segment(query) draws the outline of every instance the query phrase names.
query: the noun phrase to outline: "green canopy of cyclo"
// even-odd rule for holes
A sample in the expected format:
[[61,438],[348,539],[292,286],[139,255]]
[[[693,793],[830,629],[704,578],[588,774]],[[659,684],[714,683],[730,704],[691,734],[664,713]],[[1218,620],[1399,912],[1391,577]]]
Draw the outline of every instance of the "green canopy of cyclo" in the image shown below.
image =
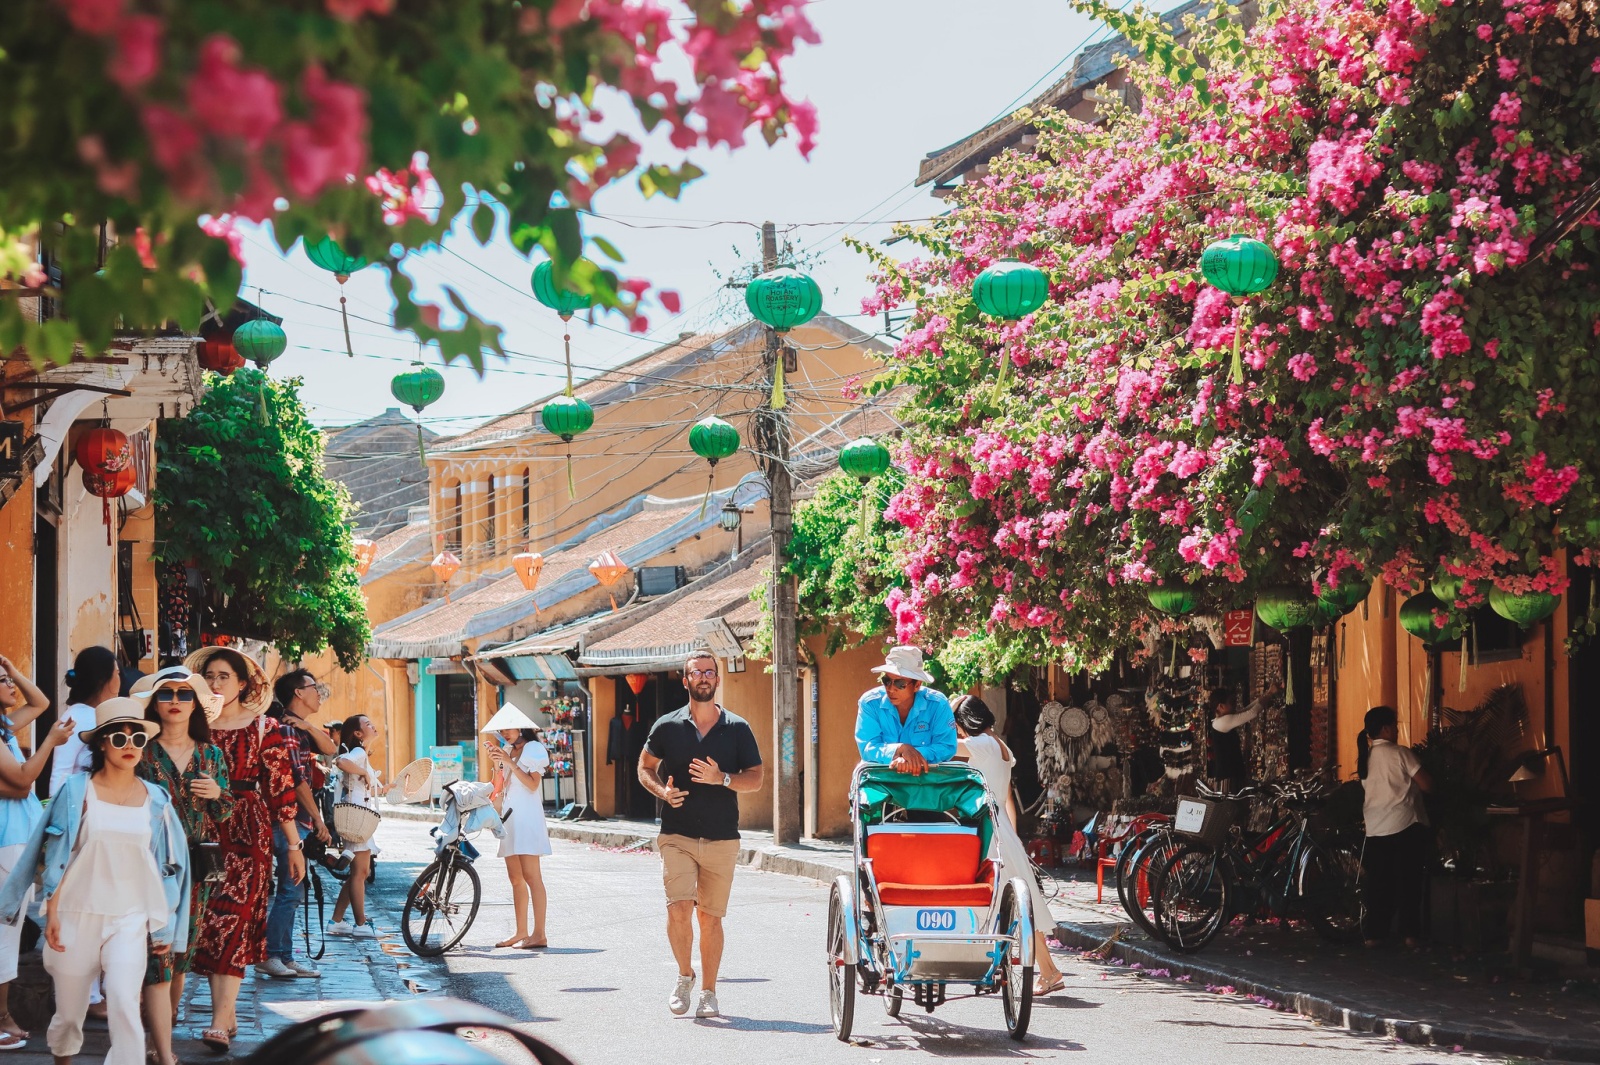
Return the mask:
[[856,797],[862,824],[868,826],[882,823],[887,814],[897,808],[916,813],[941,813],[953,815],[959,824],[979,829],[981,854],[988,854],[993,831],[988,792],[983,776],[979,771],[966,765],[943,763],[930,766],[923,776],[913,776],[895,771],[886,766],[872,766],[863,771],[859,790]]

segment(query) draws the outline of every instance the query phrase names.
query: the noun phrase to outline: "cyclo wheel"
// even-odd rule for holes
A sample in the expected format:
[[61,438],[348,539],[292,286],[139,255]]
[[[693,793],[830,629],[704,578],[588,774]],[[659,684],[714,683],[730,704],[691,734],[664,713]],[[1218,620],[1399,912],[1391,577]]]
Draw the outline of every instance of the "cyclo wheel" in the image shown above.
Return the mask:
[[[1014,964],[1012,951],[1008,949],[1000,967],[1001,995],[1007,1032],[1011,1039],[1018,1041],[1024,1039],[1030,1022],[1033,991],[1033,967]],[[998,928],[1002,933],[1017,926],[1019,914],[1027,903],[1026,896],[1020,897],[1012,884],[1007,883],[1001,905]]]
[[421,957],[437,957],[457,945],[464,937],[475,919],[481,900],[481,881],[472,863],[447,853],[425,869],[409,890],[402,914],[402,934],[409,949]]
[[898,1018],[901,1012],[904,995],[903,987],[897,985],[884,992],[884,1003],[886,1012],[890,1018]]
[[1187,953],[1201,950],[1216,937],[1229,915],[1232,890],[1226,863],[1220,854],[1208,847],[1191,845],[1179,851],[1167,864],[1153,893],[1155,902],[1155,923],[1163,940],[1176,951]]
[[857,975],[856,967],[848,963],[849,946],[846,942],[844,910],[845,902],[836,884],[830,892],[828,928],[828,972],[831,1018],[837,1039],[848,1043],[853,1023]]

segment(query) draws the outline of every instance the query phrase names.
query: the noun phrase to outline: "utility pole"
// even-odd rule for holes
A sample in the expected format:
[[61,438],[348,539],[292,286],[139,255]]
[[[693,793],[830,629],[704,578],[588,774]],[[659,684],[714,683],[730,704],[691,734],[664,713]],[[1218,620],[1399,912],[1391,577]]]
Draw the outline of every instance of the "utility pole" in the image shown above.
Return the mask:
[[[794,843],[800,839],[802,798],[799,776],[799,717],[797,597],[794,581],[784,574],[792,532],[793,483],[789,466],[790,438],[787,410],[771,407],[771,384],[785,350],[776,330],[766,329],[764,363],[767,391],[755,418],[758,455],[769,484],[772,543],[772,581],[770,599],[773,620],[772,657],[774,762],[773,832],[776,843]],[[770,271],[779,267],[775,226],[771,221],[762,225],[762,270]]]

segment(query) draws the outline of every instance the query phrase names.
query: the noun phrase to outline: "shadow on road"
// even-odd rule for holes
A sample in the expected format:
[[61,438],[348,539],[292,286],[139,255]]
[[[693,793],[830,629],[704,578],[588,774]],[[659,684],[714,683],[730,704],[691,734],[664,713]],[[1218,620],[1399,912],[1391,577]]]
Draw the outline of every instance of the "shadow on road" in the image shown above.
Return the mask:
[[[1037,1057],[1048,1051],[1085,1051],[1086,1047],[1070,1039],[1030,1036],[1019,1043],[1010,1039],[999,1025],[1000,1019],[997,1015],[997,1029],[982,1029],[952,1023],[924,1015],[902,1017],[900,1022],[913,1031],[908,1035],[892,1035],[885,1038],[869,1040],[873,1045],[896,1050],[917,1050],[939,1057],[1009,1057],[1024,1058]],[[868,1042],[864,1037],[856,1042]]]
[[724,1015],[717,1018],[696,1019],[695,1023],[699,1026],[745,1032],[776,1032],[794,1034],[820,1034],[833,1032],[831,1026],[804,1022],[771,1020],[766,1020]]

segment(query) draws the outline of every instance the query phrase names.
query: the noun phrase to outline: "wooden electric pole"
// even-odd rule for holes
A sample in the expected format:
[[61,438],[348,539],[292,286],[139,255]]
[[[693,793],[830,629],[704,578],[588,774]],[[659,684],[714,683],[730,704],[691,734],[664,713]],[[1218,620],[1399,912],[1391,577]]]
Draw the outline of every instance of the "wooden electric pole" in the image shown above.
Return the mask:
[[[790,438],[787,411],[771,407],[771,386],[785,349],[776,330],[766,329],[764,360],[767,396],[756,412],[757,451],[769,485],[772,546],[770,603],[772,611],[773,752],[770,762],[775,763],[773,801],[773,832],[775,843],[796,843],[801,836],[802,804],[799,769],[799,715],[797,597],[794,581],[784,574],[792,532],[793,482],[789,466]],[[775,225],[769,221],[762,226],[762,268],[764,273],[779,267]]]

